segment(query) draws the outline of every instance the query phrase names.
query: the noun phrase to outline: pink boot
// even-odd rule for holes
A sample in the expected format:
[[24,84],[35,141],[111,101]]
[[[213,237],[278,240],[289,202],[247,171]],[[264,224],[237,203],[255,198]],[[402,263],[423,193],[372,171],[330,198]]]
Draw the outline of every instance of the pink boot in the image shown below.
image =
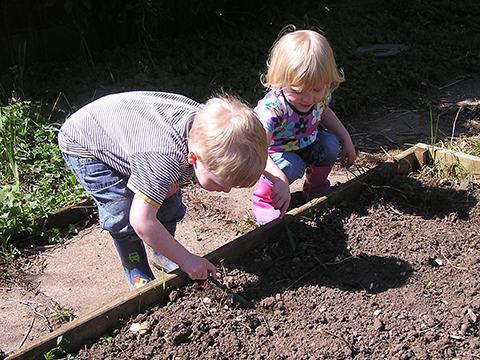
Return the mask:
[[251,201],[252,199],[252,209],[253,213],[256,218],[257,222],[262,225],[276,219],[280,216],[280,210],[274,208],[270,196],[272,188],[272,185],[261,176],[257,189],[252,193]]
[[306,179],[304,184],[302,193],[305,198],[310,199],[316,198],[321,196],[327,193],[330,189],[330,183],[327,178],[330,173],[333,166],[321,167],[313,167],[308,165],[306,169]]

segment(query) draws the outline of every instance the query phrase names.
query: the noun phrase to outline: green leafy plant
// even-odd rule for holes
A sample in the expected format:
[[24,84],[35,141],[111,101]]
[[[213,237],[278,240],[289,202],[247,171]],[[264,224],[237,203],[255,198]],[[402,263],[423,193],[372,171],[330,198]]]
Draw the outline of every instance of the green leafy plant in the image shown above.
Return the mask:
[[74,317],[74,315],[68,311],[64,310],[60,310],[51,316],[51,319],[56,321],[63,322],[67,322],[71,321]]
[[[69,341],[62,336],[59,336],[56,342],[56,346],[49,351],[45,354],[44,355],[44,359],[47,360],[53,360],[56,358],[56,354],[65,354],[68,352],[64,349],[68,346],[69,342]],[[76,360],[76,358],[70,354],[65,355],[65,360]]]
[[5,178],[13,178],[15,185],[19,186],[20,181],[18,168],[19,156],[24,147],[24,143],[23,138],[25,134],[24,129],[24,122],[26,105],[24,106],[13,99],[12,103],[5,107],[0,107],[0,139],[2,143],[2,147],[0,150],[0,158],[2,162],[3,172]]
[[106,343],[112,343],[113,339],[113,337],[111,336],[102,336],[101,338],[100,336],[100,341]]
[[4,146],[0,158],[0,164],[5,170],[0,178],[0,249],[4,260],[18,254],[14,247],[19,234],[23,234],[24,239],[38,237],[53,240],[58,234],[58,229],[45,229],[45,218],[51,213],[67,205],[76,203],[86,198],[85,193],[67,167],[56,144],[56,136],[59,125],[49,123],[49,117],[43,113],[44,107],[41,102],[34,103],[12,99],[8,105],[0,107],[1,119],[1,139]]

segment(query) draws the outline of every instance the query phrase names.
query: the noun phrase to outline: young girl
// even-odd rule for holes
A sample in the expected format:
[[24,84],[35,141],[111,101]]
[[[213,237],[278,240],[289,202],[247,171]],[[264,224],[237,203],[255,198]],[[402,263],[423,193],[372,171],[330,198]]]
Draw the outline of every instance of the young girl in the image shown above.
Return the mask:
[[252,210],[259,224],[264,224],[284,215],[290,203],[289,184],[306,174],[306,178],[303,188],[303,194],[307,199],[320,196],[330,191],[330,184],[327,178],[336,161],[341,143],[341,163],[347,166],[352,165],[356,158],[356,152],[349,133],[329,106],[333,92],[344,80],[343,74],[337,68],[332,49],[324,36],[312,30],[297,30],[286,34],[279,38],[272,48],[267,65],[267,72],[262,78],[262,84],[270,91],[258,103],[255,110],[265,128],[269,145],[269,156],[266,168],[259,182],[258,188],[252,193]]

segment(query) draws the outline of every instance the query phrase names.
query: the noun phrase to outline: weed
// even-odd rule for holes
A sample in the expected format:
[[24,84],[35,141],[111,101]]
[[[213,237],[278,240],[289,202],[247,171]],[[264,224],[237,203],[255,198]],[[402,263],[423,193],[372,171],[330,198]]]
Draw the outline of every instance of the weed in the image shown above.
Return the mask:
[[166,292],[166,285],[165,272],[163,268],[162,268],[161,272],[162,276],[162,301],[165,296]]
[[437,121],[434,124],[432,110],[430,106],[430,134],[431,132],[430,141],[430,150],[429,148],[430,158],[432,163],[435,164],[435,145],[437,141],[438,128],[439,122],[439,117],[437,117]]
[[13,263],[16,258],[16,257],[20,255],[20,251],[15,247],[11,244],[8,244],[8,238],[7,238],[4,243],[0,243],[0,258],[1,262],[6,264]]
[[206,232],[211,231],[211,228],[207,226],[203,225],[195,229],[196,232],[201,234],[202,233]]
[[286,230],[288,239],[292,249],[295,253],[296,249],[296,243],[295,243],[293,234],[289,228],[287,223],[284,217],[282,219]]
[[433,282],[432,281],[428,281],[428,282],[425,287],[425,291],[426,290],[433,286]]
[[235,222],[236,230],[237,234],[255,229],[257,226],[255,222],[248,218],[243,218],[245,219],[237,220]]
[[74,315],[68,311],[64,310],[59,310],[54,314],[50,316],[51,319],[60,322],[67,322],[71,321],[74,317]]
[[111,336],[102,336],[101,338],[100,336],[100,341],[106,343],[112,343],[113,339],[113,337]]
[[[44,359],[47,360],[51,360],[55,359],[57,354],[65,354],[67,353],[65,349],[68,346],[69,342],[67,339],[63,338],[63,336],[59,336],[57,339],[56,346],[49,351],[45,354],[44,355]],[[76,360],[76,358],[70,354],[67,354],[64,359],[67,360]]]
[[474,137],[462,139],[461,144],[462,145],[460,149],[459,150],[464,153],[476,156],[480,156],[480,137],[476,136],[478,137]]

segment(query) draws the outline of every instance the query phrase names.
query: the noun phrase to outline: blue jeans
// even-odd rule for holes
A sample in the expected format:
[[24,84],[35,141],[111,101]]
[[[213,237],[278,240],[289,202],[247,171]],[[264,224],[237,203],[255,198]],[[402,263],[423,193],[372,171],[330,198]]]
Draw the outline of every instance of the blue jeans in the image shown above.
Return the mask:
[[338,156],[340,145],[338,138],[334,135],[325,131],[319,131],[315,142],[304,149],[297,151],[292,151],[271,153],[270,155],[272,159],[288,178],[290,184],[304,175],[307,165],[310,165],[314,167],[325,167],[334,165]]
[[[67,164],[74,174],[78,181],[95,201],[98,209],[100,227],[110,232],[125,269],[131,270],[136,267],[153,279],[153,274],[149,266],[143,242],[135,232],[129,221],[129,213],[134,194],[127,186],[128,177],[111,168],[96,158],[75,156],[66,153],[62,153]],[[186,208],[183,202],[180,188],[175,194],[165,199],[157,212],[156,217],[173,237],[177,226],[176,225],[185,216]]]

